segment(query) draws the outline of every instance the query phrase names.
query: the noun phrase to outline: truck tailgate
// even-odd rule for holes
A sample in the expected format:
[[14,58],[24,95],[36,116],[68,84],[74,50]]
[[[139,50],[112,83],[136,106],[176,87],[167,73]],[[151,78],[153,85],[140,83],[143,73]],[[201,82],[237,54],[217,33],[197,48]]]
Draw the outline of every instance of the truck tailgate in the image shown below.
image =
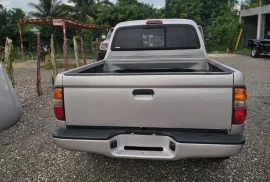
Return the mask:
[[148,127],[163,128],[216,129],[231,129],[233,94],[233,73],[228,74],[220,74],[172,75],[144,75],[100,76],[69,76],[63,75],[64,97],[66,120],[66,125],[83,126],[104,126],[127,127]]

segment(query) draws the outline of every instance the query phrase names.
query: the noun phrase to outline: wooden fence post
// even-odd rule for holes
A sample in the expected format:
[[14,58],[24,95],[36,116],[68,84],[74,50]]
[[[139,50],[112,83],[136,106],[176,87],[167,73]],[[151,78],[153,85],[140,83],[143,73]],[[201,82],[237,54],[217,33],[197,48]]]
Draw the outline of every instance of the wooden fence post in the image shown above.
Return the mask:
[[63,47],[63,54],[65,67],[65,71],[69,70],[68,69],[68,65],[67,54],[67,44],[66,29],[66,23],[64,20],[63,25],[63,37],[64,35],[63,40],[64,38]]
[[84,47],[84,44],[82,36],[80,37],[81,43],[81,51],[84,65],[88,64],[86,62]]
[[15,84],[13,72],[13,59],[11,53],[13,48],[12,41],[11,39],[7,38],[6,37],[5,52],[5,57],[4,66],[6,70],[7,74],[11,81],[14,88]]
[[52,83],[54,84],[55,82],[56,74],[57,76],[58,72],[56,64],[55,52],[54,41],[54,36],[55,35],[51,34],[51,46],[50,44],[51,50],[51,61],[53,69]]
[[76,62],[76,66],[79,67],[79,63],[78,48],[78,41],[77,43],[78,37],[77,36],[73,36],[74,51]]
[[90,39],[91,47],[91,53],[94,58],[94,50],[93,46],[92,35]]
[[20,37],[21,51],[22,56],[22,60],[25,60],[24,51],[23,40],[22,33],[21,20],[20,20],[18,24],[19,31]]
[[41,96],[42,95],[41,80],[40,65],[40,61],[42,60],[41,56],[41,52],[40,39],[40,33],[37,33],[37,83],[36,88],[37,86],[37,92],[38,96]]

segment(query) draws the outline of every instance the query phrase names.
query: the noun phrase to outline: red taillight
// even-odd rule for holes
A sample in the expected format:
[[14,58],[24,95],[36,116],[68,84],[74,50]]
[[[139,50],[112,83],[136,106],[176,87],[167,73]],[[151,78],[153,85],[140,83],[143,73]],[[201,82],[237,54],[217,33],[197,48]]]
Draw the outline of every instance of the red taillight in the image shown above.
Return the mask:
[[245,122],[247,114],[247,109],[246,104],[247,96],[246,89],[244,88],[234,88],[234,106],[233,119],[232,124],[243,124]]
[[54,107],[54,113],[57,120],[65,120],[65,116],[64,109],[63,105],[59,105],[55,104]]
[[234,117],[233,124],[243,124],[245,122],[247,113],[247,107],[245,106],[241,106],[243,107],[234,107]]
[[163,24],[162,20],[149,20],[145,23],[148,24]]

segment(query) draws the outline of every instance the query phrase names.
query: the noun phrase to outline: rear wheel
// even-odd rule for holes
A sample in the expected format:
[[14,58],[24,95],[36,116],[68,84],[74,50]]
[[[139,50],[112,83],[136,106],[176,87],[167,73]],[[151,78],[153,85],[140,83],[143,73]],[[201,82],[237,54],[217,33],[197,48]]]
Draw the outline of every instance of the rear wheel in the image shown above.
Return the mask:
[[260,53],[259,50],[259,48],[257,47],[252,47],[251,50],[251,57],[256,58],[258,58]]

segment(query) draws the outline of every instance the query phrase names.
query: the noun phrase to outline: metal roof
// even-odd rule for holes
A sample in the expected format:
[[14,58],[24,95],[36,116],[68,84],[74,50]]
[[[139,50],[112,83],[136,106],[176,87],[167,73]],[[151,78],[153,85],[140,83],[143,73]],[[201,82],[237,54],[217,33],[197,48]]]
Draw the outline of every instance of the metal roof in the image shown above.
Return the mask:
[[102,25],[98,25],[82,23],[65,19],[63,18],[28,18],[26,19],[20,19],[19,22],[21,25],[22,23],[29,24],[43,25],[52,26],[63,26],[64,22],[66,26],[66,28],[75,29],[85,29],[102,28],[106,28],[106,27]]

